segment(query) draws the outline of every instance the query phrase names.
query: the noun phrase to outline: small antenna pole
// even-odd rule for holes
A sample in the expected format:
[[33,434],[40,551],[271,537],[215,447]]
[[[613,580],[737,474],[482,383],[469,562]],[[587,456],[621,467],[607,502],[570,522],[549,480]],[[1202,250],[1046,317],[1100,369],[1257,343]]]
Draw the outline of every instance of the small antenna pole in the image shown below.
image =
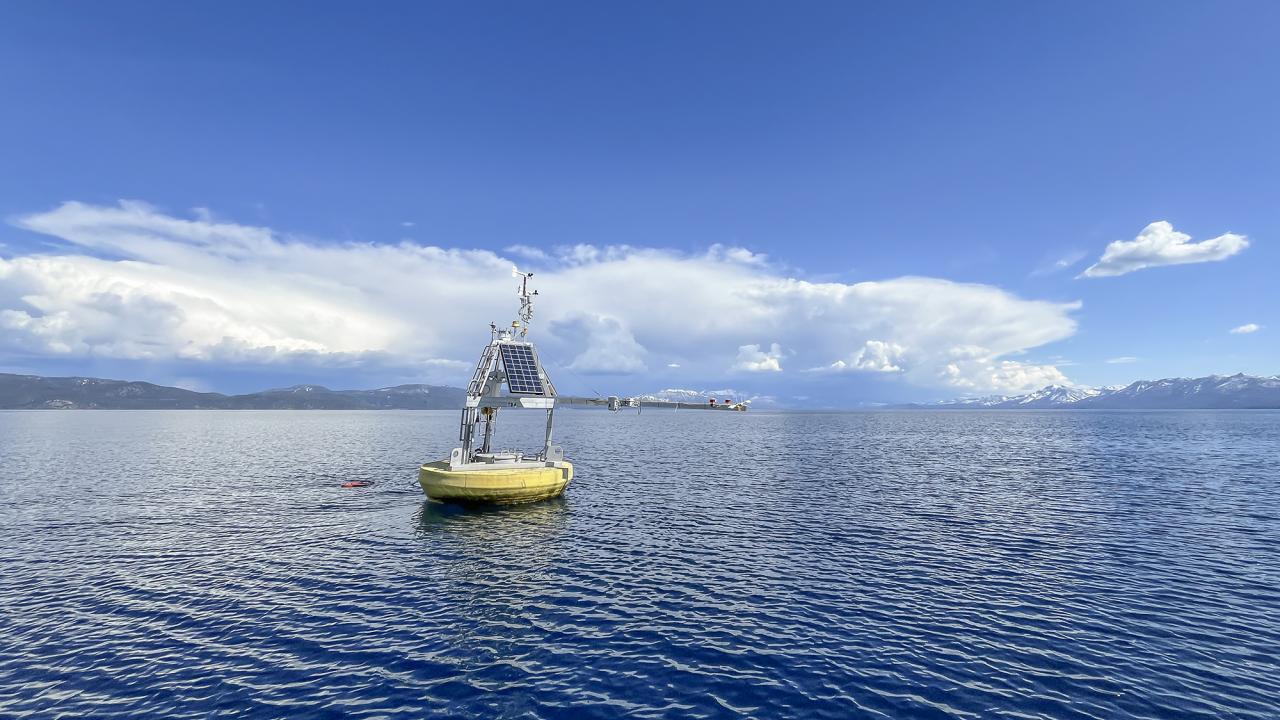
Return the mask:
[[513,266],[512,271],[514,276],[520,277],[522,281],[519,291],[521,302],[518,314],[519,319],[512,325],[519,325],[521,337],[526,337],[529,324],[533,315],[533,297],[539,295],[535,289],[531,294],[528,290],[528,281],[534,273],[523,273]]

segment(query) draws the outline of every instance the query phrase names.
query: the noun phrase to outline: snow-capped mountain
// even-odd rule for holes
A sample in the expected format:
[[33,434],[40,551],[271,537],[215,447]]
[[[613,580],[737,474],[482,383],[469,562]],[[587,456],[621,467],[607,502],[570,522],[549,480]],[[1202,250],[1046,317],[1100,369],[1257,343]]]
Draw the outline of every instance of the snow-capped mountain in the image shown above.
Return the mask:
[[1198,378],[1172,378],[1150,381],[1138,381],[1126,386],[1116,386],[1100,388],[1051,386],[1021,396],[992,396],[981,398],[944,401],[929,406],[941,408],[972,408],[1024,409],[1047,408],[1146,409],[1189,409],[1280,408],[1280,376],[1261,377],[1239,374],[1230,376],[1217,375]]
[[701,390],[674,388],[668,388],[657,392],[639,395],[637,399],[693,403],[705,403],[714,398],[720,402],[738,402],[746,404],[772,405],[776,404],[773,396],[752,395],[744,391],[731,389]]
[[657,392],[639,396],[645,400],[656,400],[682,402],[705,402],[708,398],[719,397],[729,398],[734,397],[742,397],[743,393],[730,389],[708,390],[699,390],[675,388],[668,388]]
[[1002,408],[1047,408],[1070,404],[1099,395],[1103,391],[1097,388],[1051,385],[1028,394],[1017,396],[990,396],[974,399],[960,399],[939,402],[937,406],[964,407],[970,408],[979,407]]

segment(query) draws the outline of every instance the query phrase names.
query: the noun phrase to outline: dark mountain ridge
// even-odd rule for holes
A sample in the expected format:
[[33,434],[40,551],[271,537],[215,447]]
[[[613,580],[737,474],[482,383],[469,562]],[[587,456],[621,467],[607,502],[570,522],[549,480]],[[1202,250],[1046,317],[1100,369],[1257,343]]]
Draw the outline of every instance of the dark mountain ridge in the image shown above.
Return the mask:
[[335,409],[358,410],[391,409],[457,409],[463,405],[465,390],[455,387],[412,384],[369,390],[333,390],[317,385],[302,385],[241,395],[200,392],[142,382],[80,377],[46,377],[0,373],[0,409]]

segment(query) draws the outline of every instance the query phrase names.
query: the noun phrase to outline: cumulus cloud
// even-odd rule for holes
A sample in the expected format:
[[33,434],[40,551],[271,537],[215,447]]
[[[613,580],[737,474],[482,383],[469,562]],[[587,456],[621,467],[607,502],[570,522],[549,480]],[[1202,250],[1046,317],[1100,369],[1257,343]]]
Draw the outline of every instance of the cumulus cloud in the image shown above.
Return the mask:
[[944,370],[943,375],[949,380],[951,385],[972,390],[999,389],[1038,389],[1050,385],[1072,385],[1070,381],[1056,366],[1029,364],[1007,360],[996,361],[986,360],[981,362],[959,361],[949,364]]
[[901,364],[906,351],[904,347],[895,343],[878,340],[869,340],[848,360],[837,360],[826,367],[814,368],[815,371],[843,372],[850,371],[863,371],[897,373],[904,371]]
[[1254,323],[1248,323],[1234,328],[1229,332],[1232,334],[1248,334],[1256,332],[1261,329],[1261,326]]
[[615,317],[584,313],[578,313],[566,319],[554,321],[550,328],[560,339],[574,346],[584,348],[567,366],[571,370],[595,374],[625,374],[645,371],[647,367],[643,359],[646,351],[636,340],[633,334]]
[[[138,358],[238,361],[381,362],[430,369],[432,379],[461,381],[484,340],[487,322],[508,322],[516,310],[510,258],[488,251],[425,246],[406,241],[396,244],[318,242],[252,226],[204,218],[181,219],[139,202],[100,206],[72,202],[16,221],[19,226],[62,239],[65,250],[0,258],[0,352]],[[653,358],[678,358],[688,377],[715,378],[743,360],[772,377],[786,376],[782,355],[804,367],[850,365],[924,385],[1007,392],[1028,389],[1064,379],[1057,367],[1013,360],[1026,351],[1073,335],[1077,303],[1023,299],[996,287],[912,276],[851,284],[800,280],[748,250],[717,246],[698,254],[634,247],[578,245],[546,251],[549,270],[539,272],[534,334],[547,365],[589,372],[643,373]],[[770,337],[770,346],[742,344],[750,337]]]
[[756,344],[743,345],[738,348],[738,354],[731,369],[746,372],[782,372],[780,363],[783,353],[778,343],[772,343],[768,350],[762,350],[760,345]]
[[1229,233],[1193,244],[1189,235],[1176,231],[1168,221],[1158,221],[1150,224],[1134,239],[1129,241],[1114,241],[1108,245],[1099,261],[1085,270],[1080,277],[1104,277],[1121,275],[1147,268],[1170,265],[1219,261],[1235,255],[1248,247],[1249,241],[1245,236]]

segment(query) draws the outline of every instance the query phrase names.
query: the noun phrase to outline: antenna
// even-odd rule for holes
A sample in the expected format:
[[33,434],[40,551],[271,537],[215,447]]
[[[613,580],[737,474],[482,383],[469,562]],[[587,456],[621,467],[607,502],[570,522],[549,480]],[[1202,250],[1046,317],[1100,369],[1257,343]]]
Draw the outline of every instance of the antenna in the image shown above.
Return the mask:
[[528,282],[534,273],[525,273],[512,266],[512,275],[521,279],[521,284],[518,290],[521,302],[517,321],[512,324],[519,327],[521,337],[526,337],[531,319],[533,315],[533,297],[538,295],[538,291],[528,292]]

